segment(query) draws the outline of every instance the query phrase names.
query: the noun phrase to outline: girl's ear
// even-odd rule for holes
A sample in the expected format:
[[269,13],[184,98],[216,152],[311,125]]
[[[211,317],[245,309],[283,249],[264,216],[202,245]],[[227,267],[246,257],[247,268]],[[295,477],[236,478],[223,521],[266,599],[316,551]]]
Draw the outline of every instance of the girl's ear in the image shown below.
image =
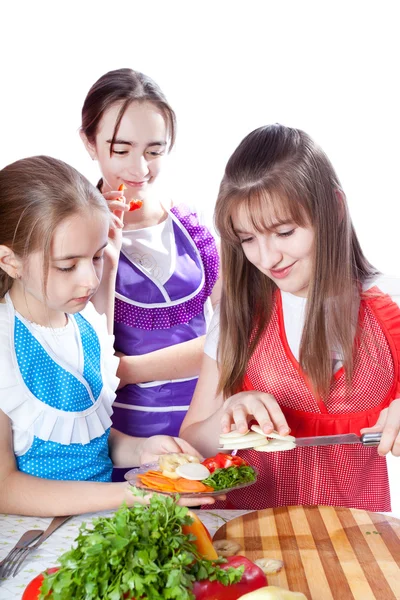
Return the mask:
[[4,245],[0,245],[0,268],[4,271],[10,276],[15,279],[20,279],[22,272],[22,261],[15,254],[11,249]]
[[97,154],[95,145],[94,145],[90,142],[89,141],[85,134],[81,129],[79,133],[81,138],[81,139],[92,160],[97,160]]

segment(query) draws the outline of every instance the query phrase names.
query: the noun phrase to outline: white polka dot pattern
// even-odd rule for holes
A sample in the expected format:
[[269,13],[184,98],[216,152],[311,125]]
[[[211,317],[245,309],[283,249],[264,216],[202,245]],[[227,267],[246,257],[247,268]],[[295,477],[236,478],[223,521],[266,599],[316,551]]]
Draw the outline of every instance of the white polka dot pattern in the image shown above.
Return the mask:
[[27,453],[16,459],[19,470],[34,476],[55,480],[102,481],[110,481],[113,466],[109,455],[108,440],[110,431],[109,429],[101,436],[94,439],[88,444],[75,444],[63,445],[49,441],[45,441],[35,438],[31,447]]
[[204,267],[205,277],[204,285],[197,295],[188,300],[183,299],[181,303],[163,307],[141,307],[126,303],[116,297],[115,302],[115,321],[133,327],[146,330],[163,329],[168,329],[176,325],[187,323],[194,317],[203,311],[205,302],[210,295],[218,277],[219,261],[218,253],[214,239],[206,227],[200,225],[196,214],[191,212],[187,207],[181,205],[171,210],[186,229],[198,249]]
[[27,328],[17,317],[15,323],[15,342],[16,354],[21,374],[29,390],[41,401],[60,410],[78,412],[90,407],[92,402],[84,385],[71,374],[52,360],[36,338],[30,334]]
[[[269,325],[249,363],[247,389],[255,389],[273,394],[282,408],[295,437],[352,433],[359,434],[360,428],[374,425],[381,411],[395,397],[399,367],[400,345],[400,310],[391,299],[375,290],[373,297],[364,299],[361,304],[360,319],[362,338],[358,346],[351,397],[346,396],[343,370],[333,378],[329,397],[326,404],[314,397],[308,387],[298,364],[288,350],[284,335],[281,308],[278,300]],[[376,448],[366,448],[358,445],[299,448],[284,452],[262,453],[252,450],[238,452],[259,470],[259,477],[256,485],[228,494],[227,503],[218,503],[217,507],[233,507],[239,509],[259,509],[289,505],[330,505],[356,508],[374,511],[390,511],[390,494],[386,460],[378,455]]]
[[[21,374],[28,389],[41,402],[61,411],[59,416],[62,421],[62,413],[76,412],[76,418],[64,423],[64,429],[73,426],[70,435],[74,438],[74,428],[82,429],[80,436],[84,438],[86,443],[60,443],[34,436],[33,442],[27,452],[17,457],[18,469],[35,476],[49,479],[110,481],[112,468],[108,447],[109,428],[105,431],[101,425],[100,418],[96,420],[97,429],[90,434],[84,417],[80,417],[79,413],[93,406],[93,402],[85,385],[69,371],[57,364],[27,327],[15,316],[14,338],[16,355]],[[99,340],[92,326],[82,315],[78,314],[73,317],[77,323],[83,349],[84,363],[83,377],[91,389],[95,401],[103,388],[100,363],[101,353]],[[52,424],[54,426],[58,418],[58,414]]]

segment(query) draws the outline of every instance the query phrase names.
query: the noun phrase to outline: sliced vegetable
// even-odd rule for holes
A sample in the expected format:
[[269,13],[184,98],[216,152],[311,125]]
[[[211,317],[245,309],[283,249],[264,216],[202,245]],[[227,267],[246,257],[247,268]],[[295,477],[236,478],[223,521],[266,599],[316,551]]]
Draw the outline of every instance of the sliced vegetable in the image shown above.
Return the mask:
[[296,448],[296,444],[290,441],[283,441],[279,439],[273,439],[269,440],[266,444],[253,448],[257,451],[262,452],[270,452],[283,451],[290,450]]
[[227,468],[231,466],[235,466],[248,465],[248,463],[242,458],[238,456],[234,456],[230,454],[219,453],[213,457],[208,458],[203,461],[202,464],[207,467],[210,472],[214,472],[218,468]]
[[219,556],[227,557],[236,555],[240,552],[242,548],[240,544],[232,540],[225,539],[223,540],[217,540],[213,542],[214,547],[217,552]]
[[212,542],[211,537],[207,529],[194,512],[189,511],[188,515],[193,519],[193,523],[184,525],[182,527],[182,531],[185,535],[192,536],[194,538],[189,538],[195,545],[200,555],[210,560],[218,560],[218,554],[215,549]]
[[127,186],[123,183],[118,187],[118,191],[123,191],[127,189]]
[[197,581],[194,584],[193,590],[196,600],[238,600],[242,595],[267,585],[267,578],[261,569],[248,559],[242,556],[234,556],[227,559],[227,563],[221,566],[222,570],[231,567],[244,567],[242,579],[238,582],[224,587],[220,582],[211,580]]
[[261,428],[257,425],[251,425],[251,430],[265,437],[269,438],[276,439],[286,442],[295,442],[296,437],[289,435],[283,436],[278,433],[279,432],[273,431],[267,434],[265,434]]
[[179,465],[176,470],[176,473],[181,477],[190,480],[195,480],[200,481],[206,479],[210,475],[210,471],[202,464],[190,463],[186,463],[188,464]]
[[279,559],[267,558],[259,558],[254,561],[263,571],[266,575],[270,574],[274,574],[280,572],[284,565],[283,561]]
[[205,494],[214,491],[214,488],[200,481],[190,480],[182,478],[178,478],[180,479],[174,481],[175,490],[180,493],[203,493]]
[[131,200],[129,203],[129,211],[133,211],[141,208],[143,203],[143,201],[138,199],[136,200]]
[[209,473],[213,473],[216,469],[221,468],[219,463],[216,458],[217,457],[211,457],[206,459],[201,463],[211,472]]
[[193,463],[200,463],[199,458],[195,456],[183,453],[169,453],[171,454],[161,455],[159,458],[158,463],[163,475],[169,478],[178,480],[179,476],[176,472],[177,467],[184,464]]
[[258,436],[255,440],[254,438],[247,441],[247,436],[245,436],[237,440],[233,440],[225,443],[223,443],[223,450],[236,450],[254,448],[260,445],[264,445],[266,442],[266,438],[263,436]]

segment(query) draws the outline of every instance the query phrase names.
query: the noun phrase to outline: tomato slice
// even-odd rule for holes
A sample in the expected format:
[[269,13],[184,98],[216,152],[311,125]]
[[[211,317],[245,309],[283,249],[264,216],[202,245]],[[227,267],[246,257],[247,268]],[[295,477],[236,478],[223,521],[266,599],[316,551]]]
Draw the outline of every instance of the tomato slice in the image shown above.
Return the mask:
[[201,463],[211,472],[209,473],[213,473],[216,469],[220,468],[220,467],[219,463],[215,460],[215,457],[211,457],[206,459]]
[[218,468],[227,468],[232,466],[236,466],[249,465],[244,459],[240,457],[235,455],[219,453],[214,457],[220,466]]
[[242,458],[238,456],[234,456],[229,454],[219,453],[213,457],[209,457],[201,463],[208,468],[212,474],[216,469],[227,468],[233,466],[237,466],[248,465],[248,463]]

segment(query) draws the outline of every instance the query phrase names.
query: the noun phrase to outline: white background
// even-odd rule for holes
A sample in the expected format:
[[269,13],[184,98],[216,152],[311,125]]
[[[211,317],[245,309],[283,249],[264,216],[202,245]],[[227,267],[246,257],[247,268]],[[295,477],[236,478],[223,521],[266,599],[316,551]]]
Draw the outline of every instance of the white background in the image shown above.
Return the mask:
[[[400,99],[398,90],[400,53],[398,7],[397,0],[273,1],[178,0],[28,1],[1,2],[0,60],[1,64],[0,167],[22,157],[42,153],[68,161],[96,183],[98,175],[96,166],[85,153],[78,135],[81,105],[89,88],[105,71],[128,66],[146,73],[158,82],[178,115],[178,141],[169,161],[166,182],[174,199],[193,202],[210,217],[226,161],[243,136],[256,127],[275,121],[304,129],[322,145],[335,166],[346,193],[355,226],[367,256],[382,272],[400,274],[398,245]],[[400,489],[396,493],[400,515]]]

